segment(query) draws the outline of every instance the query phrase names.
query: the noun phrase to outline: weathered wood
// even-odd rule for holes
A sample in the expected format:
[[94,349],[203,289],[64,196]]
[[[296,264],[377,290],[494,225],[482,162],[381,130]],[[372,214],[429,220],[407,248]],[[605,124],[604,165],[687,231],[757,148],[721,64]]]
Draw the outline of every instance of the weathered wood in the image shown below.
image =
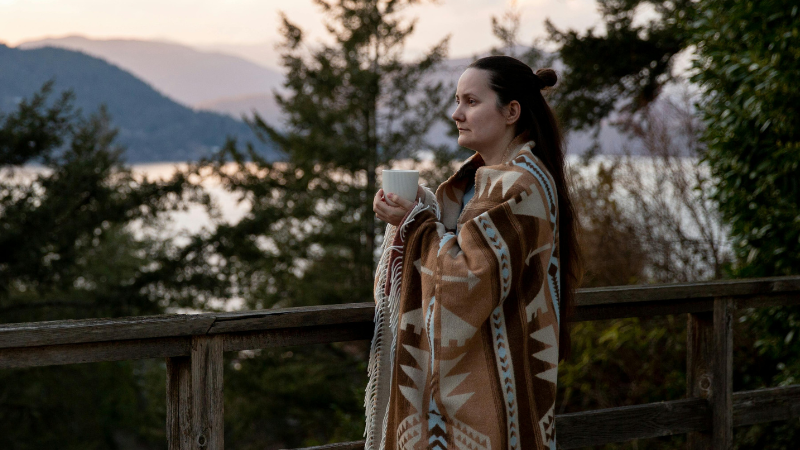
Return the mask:
[[580,305],[576,306],[573,318],[574,322],[585,321],[605,320],[632,317],[645,317],[674,314],[697,313],[713,310],[713,300],[709,299],[676,300],[626,303],[618,304],[605,304],[584,306]]
[[733,423],[734,427],[774,421],[786,421],[800,418],[800,385],[737,392],[733,394]]
[[[582,321],[604,320],[633,317],[646,317],[663,315],[688,313],[693,314],[713,311],[713,298],[684,299],[672,299],[661,301],[653,299],[642,302],[628,302],[617,304],[611,303],[607,304],[583,305],[579,296],[573,318],[575,322]],[[751,297],[736,298],[737,308],[755,308],[773,306],[786,306],[800,304],[800,292],[781,292],[781,293],[758,295]]]
[[671,401],[597,410],[556,416],[556,431],[558,447],[564,449],[578,448],[632,440],[665,436],[709,429],[711,425],[709,407],[707,401],[700,399],[683,399]]
[[275,309],[229,313],[214,313],[183,315],[179,314],[111,319],[92,319],[10,324],[0,325],[0,348],[13,348],[128,340],[230,333],[299,327],[303,326],[312,327],[326,325],[354,323],[372,323],[374,312],[374,302]]
[[713,358],[713,367],[711,401],[712,417],[712,449],[717,450],[731,450],[733,446],[733,395],[732,391],[733,357],[733,324],[735,305],[733,300],[725,296],[714,299],[713,326],[714,341]]
[[205,314],[191,315],[182,315],[173,314],[167,315],[119,318],[115,319],[95,319],[24,323],[0,325],[0,348],[26,347],[50,345],[75,344],[80,343],[186,336],[205,334],[214,322],[214,316]]
[[191,361],[189,357],[166,358],[167,374],[167,381],[166,385],[167,399],[166,407],[167,411],[167,434],[168,450],[192,450],[192,428],[191,413],[192,409],[191,396]]
[[85,363],[108,361],[131,360],[189,355],[191,337],[131,340],[33,347],[11,348],[0,348],[0,368],[18,368]]
[[[714,352],[713,313],[709,312],[700,313],[687,315],[687,372],[686,376],[687,398],[709,400],[711,395],[713,383],[713,356]],[[706,430],[687,433],[687,450],[707,450],[711,448],[711,435],[710,430]]]
[[[0,349],[0,368],[18,368],[111,361],[188,356],[191,351],[191,337],[116,341],[65,345]],[[374,323],[356,323],[302,328],[276,329],[259,332],[224,334],[224,351],[229,351],[299,345],[305,345],[356,340],[369,340],[374,330]]]
[[642,286],[631,286],[584,289],[580,290],[577,297],[576,305],[587,306],[593,305],[686,300],[693,299],[712,299],[718,297],[746,297],[787,292],[800,292],[800,277],[796,276],[759,278],[739,280],[730,280],[696,283],[682,283]]
[[[0,325],[0,349],[113,341],[190,336],[209,334],[242,333],[278,329],[344,324],[363,324],[372,322],[375,305],[371,302],[349,304],[236,312],[186,315],[171,315],[110,319],[96,319],[12,324]],[[775,278],[702,283],[604,288],[579,290],[576,300],[575,321],[670,314],[695,313],[713,310],[713,296],[736,296],[739,308],[773,305],[800,304],[800,276]]]
[[374,316],[374,302],[327,305],[308,307],[287,308],[230,313],[217,315],[216,320],[210,328],[208,334],[230,333],[302,327],[315,327],[327,325],[364,323],[372,323]]
[[223,450],[224,443],[223,400],[223,336],[197,336],[192,339],[191,366],[192,409],[191,413],[193,446],[193,450]]
[[[0,368],[12,368],[151,358],[159,358],[188,355],[190,346],[190,336],[174,337],[81,343],[62,345],[13,348],[0,348]],[[361,304],[352,304],[359,312],[348,311],[329,320],[333,321],[340,320],[345,322],[328,326],[320,325],[282,329],[277,322],[265,324],[252,323],[247,319],[227,329],[243,329],[249,327],[267,326],[267,331],[256,330],[249,332],[221,333],[222,327],[215,329],[214,333],[225,334],[225,351],[232,351],[280,346],[302,345],[364,339],[370,339],[373,331],[372,319],[362,320],[364,315],[372,314],[371,308]],[[699,313],[713,309],[713,301],[703,300],[693,302],[661,302],[648,304],[604,305],[577,308],[575,321],[670,314],[688,311]],[[784,304],[800,304],[800,295],[778,295],[777,300]],[[290,323],[303,322],[283,310],[282,315]],[[739,307],[752,305],[749,300],[737,299],[736,303]],[[326,309],[317,309],[313,314],[326,315]],[[184,334],[187,330],[180,327],[175,334]],[[145,330],[144,335],[149,335],[151,330]],[[766,306],[765,300],[761,298],[762,305]],[[125,327],[125,321],[119,325]]]
[[[168,433],[171,449],[222,449],[224,436],[223,419],[222,352],[249,349],[370,339],[373,329],[374,304],[367,303],[190,315],[177,315],[0,325],[0,368],[36,366],[167,357]],[[687,399],[557,416],[560,448],[571,448],[690,432],[690,448],[731,449],[732,427],[800,417],[800,385],[732,394],[732,320],[736,308],[800,304],[800,277],[779,278],[658,286],[621,287],[579,291],[575,320],[598,320],[625,317],[689,313],[689,328],[687,362]],[[314,447],[320,449],[361,448],[363,442]]]
[[224,335],[224,351],[234,351],[300,345],[307,345],[371,339],[374,329],[374,325],[371,321],[367,323],[355,323],[284,329],[244,333],[233,333]]
[[[188,356],[191,351],[191,337],[116,341],[49,346],[0,349],[0,368],[18,368],[111,361]],[[223,338],[225,351],[233,351],[299,345],[306,345],[371,339],[374,328],[372,321],[345,324],[271,330],[243,333],[220,334]]]

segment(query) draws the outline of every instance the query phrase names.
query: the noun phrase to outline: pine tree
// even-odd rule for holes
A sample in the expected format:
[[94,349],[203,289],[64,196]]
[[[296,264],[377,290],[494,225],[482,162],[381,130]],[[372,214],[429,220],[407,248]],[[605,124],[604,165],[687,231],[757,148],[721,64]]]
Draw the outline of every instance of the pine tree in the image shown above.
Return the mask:
[[[15,111],[0,115],[0,323],[142,315],[164,313],[165,301],[177,302],[183,289],[177,278],[181,276],[186,262],[172,257],[177,253],[172,241],[134,233],[160,227],[160,217],[181,204],[185,194],[195,191],[182,176],[162,182],[138,179],[120,160],[121,148],[114,143],[116,133],[104,108],[86,118],[73,108],[74,95],[68,91],[51,101],[52,82],[31,97],[20,102]],[[134,442],[141,448],[156,448],[165,441],[163,388],[166,374],[163,365],[153,360],[103,363],[0,371],[0,448],[26,449],[41,448],[92,449],[119,448],[123,442]]]
[[[404,42],[414,29],[414,20],[404,20],[400,13],[414,2],[398,1],[360,0],[318,3],[326,14],[332,43],[309,45],[301,29],[283,16],[283,64],[286,69],[285,93],[276,94],[277,101],[284,113],[285,123],[282,128],[264,122],[257,114],[249,122],[260,138],[275,141],[285,157],[272,163],[241,149],[232,141],[212,164],[230,189],[248,198],[253,209],[237,226],[220,228],[217,233],[221,240],[217,250],[250,277],[258,271],[264,280],[239,287],[239,294],[251,300],[249,307],[345,302],[370,299],[376,239],[381,230],[370,207],[377,188],[377,168],[387,167],[400,158],[415,158],[418,151],[433,148],[425,142],[425,133],[445,115],[451,93],[432,76],[446,54],[447,38],[418,61],[407,63],[403,58]],[[224,171],[226,161],[236,162],[236,170]]]
[[[426,142],[425,134],[448,113],[452,89],[436,78],[436,71],[446,54],[446,37],[421,58],[410,62],[404,55],[404,43],[414,29],[414,22],[403,14],[416,0],[345,0],[333,2],[316,1],[326,15],[329,40],[319,44],[308,43],[303,31],[286,16],[282,16],[282,61],[287,74],[283,92],[275,95],[286,121],[280,126],[266,123],[257,115],[247,120],[260,138],[274,142],[283,153],[279,161],[267,161],[231,140],[218,157],[197,169],[199,174],[210,168],[228,190],[249,203],[250,211],[235,225],[221,223],[210,237],[191,243],[186,253],[194,260],[218,260],[230,281],[230,294],[243,299],[247,308],[267,308],[371,301],[376,248],[384,224],[376,222],[371,201],[379,187],[378,171],[400,159],[417,158],[420,150],[431,150],[440,156],[451,154]],[[226,439],[237,448],[261,448],[269,442],[292,447],[340,439],[359,439],[363,430],[363,400],[368,342],[258,353],[257,357],[237,360],[239,369],[226,373],[226,418],[230,418]],[[253,395],[252,376],[260,376],[259,395]],[[258,423],[255,429],[242,423]]]
[[[676,55],[690,45],[691,25],[697,12],[698,2],[691,0],[597,0],[597,5],[602,17],[604,30],[598,33],[593,27],[582,34],[575,30],[561,31],[548,20],[545,23],[551,41],[558,45],[558,54],[565,67],[562,74],[557,103],[560,119],[567,129],[581,129],[594,127],[616,110],[630,114],[648,105],[657,98],[665,84],[675,79],[674,64]],[[642,8],[650,8],[657,16],[643,23],[634,20]]]

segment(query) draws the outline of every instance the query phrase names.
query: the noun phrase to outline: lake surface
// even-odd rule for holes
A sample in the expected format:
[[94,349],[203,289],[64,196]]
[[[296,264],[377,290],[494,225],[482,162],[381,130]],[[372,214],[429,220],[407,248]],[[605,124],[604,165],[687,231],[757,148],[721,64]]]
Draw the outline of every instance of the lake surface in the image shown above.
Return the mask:
[[[157,231],[159,235],[166,237],[198,233],[204,228],[213,227],[214,223],[201,205],[190,205],[187,211],[171,212],[164,227]],[[217,205],[223,221],[230,224],[235,224],[249,212],[250,206],[248,200],[241,200],[238,195],[226,191],[217,180],[208,179],[201,183]],[[186,168],[186,163],[155,163],[132,165],[132,171],[136,177],[145,177],[151,180],[170,178],[177,170]],[[580,157],[569,155],[566,162],[584,177],[594,177],[600,164],[610,165],[614,160],[614,156],[597,156],[587,165],[580,164]],[[632,164],[642,175],[646,183],[652,184],[658,171],[662,170],[651,157],[632,157]],[[18,183],[29,183],[39,174],[47,171],[43,167],[26,166],[14,171],[13,177]],[[412,161],[398,161],[392,168],[408,169],[428,165],[431,161],[423,161],[415,166]],[[679,164],[687,171],[695,170],[698,162],[697,158],[683,158]],[[621,195],[618,200],[624,205],[627,200]],[[453,164],[455,170],[460,163]]]
[[[240,201],[238,197],[225,190],[219,183],[209,180],[202,184],[218,204],[223,220],[228,223],[236,223],[248,213],[249,205],[247,201]],[[176,212],[171,214],[170,233],[182,232],[195,233],[206,227],[211,226],[212,222],[201,206],[195,206],[184,212]],[[165,179],[169,177],[179,168],[185,168],[186,164],[168,163],[146,164],[132,166],[133,172],[139,176],[145,176],[151,179]],[[567,156],[567,163],[578,170],[583,176],[592,177],[600,164],[610,165],[614,160],[614,156],[597,156],[587,165],[580,164],[580,158],[576,156]],[[657,171],[661,170],[652,157],[633,157],[632,164],[642,175],[646,183],[653,184]],[[689,171],[696,169],[698,162],[697,158],[683,158],[680,163],[684,170]],[[398,161],[392,168],[408,169],[415,168],[411,161]],[[621,197],[620,201],[625,204],[625,199]],[[422,165],[430,164],[423,160]]]

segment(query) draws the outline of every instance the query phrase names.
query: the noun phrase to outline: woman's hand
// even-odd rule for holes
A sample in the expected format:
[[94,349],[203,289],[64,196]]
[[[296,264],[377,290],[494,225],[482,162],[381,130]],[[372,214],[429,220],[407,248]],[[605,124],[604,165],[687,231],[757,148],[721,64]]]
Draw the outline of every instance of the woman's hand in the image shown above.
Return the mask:
[[[392,193],[385,195],[382,188],[376,194],[373,201],[373,209],[376,214],[376,217],[383,221],[391,224],[395,226],[399,226],[401,222],[408,212],[413,206],[413,203]],[[417,193],[417,198],[420,198],[420,193],[424,192],[420,186]]]

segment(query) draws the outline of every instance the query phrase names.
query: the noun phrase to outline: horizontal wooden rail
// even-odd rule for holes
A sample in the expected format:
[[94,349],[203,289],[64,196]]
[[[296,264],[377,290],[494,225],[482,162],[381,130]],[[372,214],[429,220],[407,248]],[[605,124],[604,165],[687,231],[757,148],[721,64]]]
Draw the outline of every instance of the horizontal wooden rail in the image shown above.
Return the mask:
[[800,304],[800,276],[723,281],[699,283],[688,283],[645,286],[632,286],[586,289],[578,291],[574,321],[586,321],[633,317],[641,317],[674,314],[708,312],[713,311],[714,298],[725,297],[735,299],[737,309]]
[[[0,368],[26,367],[107,361],[186,356],[190,355],[191,337],[201,335],[222,335],[226,351],[370,339],[373,331],[374,303],[366,302],[349,304],[220,313],[209,313],[186,315],[165,315],[110,319],[94,319],[25,323],[0,325]],[[583,321],[630,317],[706,312],[713,310],[714,295],[734,298],[737,308],[800,304],[800,277],[775,278],[664,285],[585,289],[579,291],[576,301],[575,321]]]

